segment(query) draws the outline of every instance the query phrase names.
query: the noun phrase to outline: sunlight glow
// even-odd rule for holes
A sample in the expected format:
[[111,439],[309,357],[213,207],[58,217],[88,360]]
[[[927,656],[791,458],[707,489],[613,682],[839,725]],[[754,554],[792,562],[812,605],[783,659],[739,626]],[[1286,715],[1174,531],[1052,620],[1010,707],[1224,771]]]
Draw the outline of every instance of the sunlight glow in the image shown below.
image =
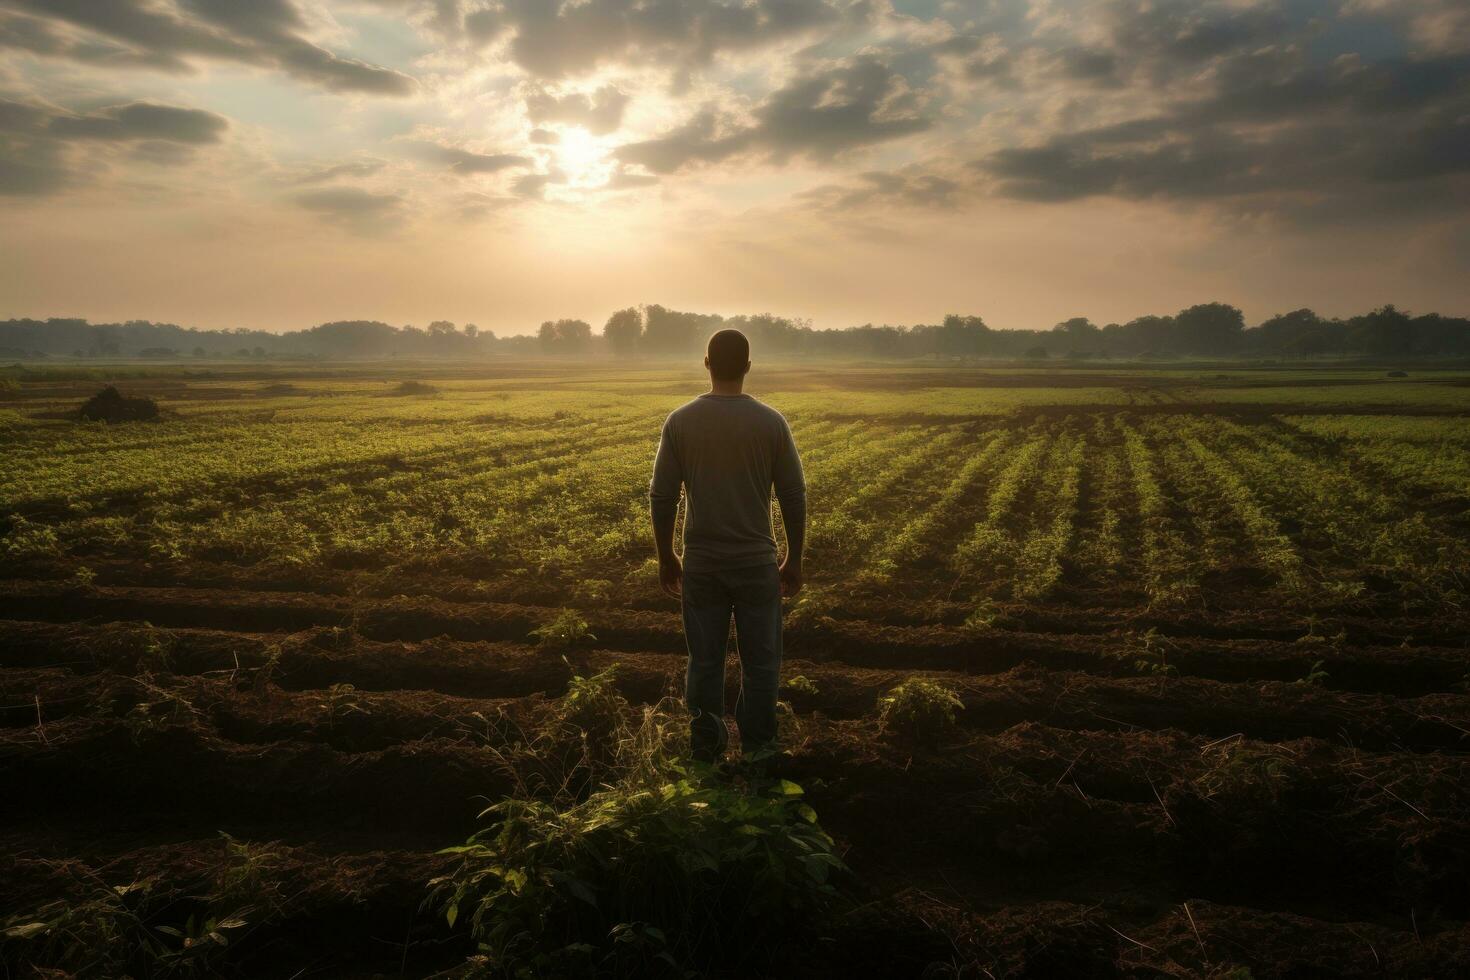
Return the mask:
[[611,144],[607,139],[596,137],[577,125],[560,130],[560,142],[555,146],[555,158],[558,166],[565,176],[565,186],[569,188],[584,189],[599,187],[607,183],[614,170],[614,164],[610,157]]

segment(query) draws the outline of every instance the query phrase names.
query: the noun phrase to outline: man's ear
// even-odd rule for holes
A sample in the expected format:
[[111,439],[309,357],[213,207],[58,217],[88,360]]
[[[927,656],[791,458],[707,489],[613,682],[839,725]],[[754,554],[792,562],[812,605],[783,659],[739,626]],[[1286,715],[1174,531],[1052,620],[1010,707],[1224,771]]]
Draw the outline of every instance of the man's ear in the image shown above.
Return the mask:
[[710,368],[710,361],[708,356],[706,356],[703,361],[704,368],[707,370]]
[[748,374],[751,367],[751,361],[746,361],[742,374]]

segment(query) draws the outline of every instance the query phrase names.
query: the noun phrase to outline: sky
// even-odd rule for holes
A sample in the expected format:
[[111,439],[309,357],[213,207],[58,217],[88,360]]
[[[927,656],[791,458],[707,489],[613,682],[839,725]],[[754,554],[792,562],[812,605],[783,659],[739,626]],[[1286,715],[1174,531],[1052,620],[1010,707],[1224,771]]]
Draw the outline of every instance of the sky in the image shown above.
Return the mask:
[[543,320],[575,316],[599,326],[614,309],[646,303],[721,314],[768,312],[810,320],[816,327],[935,322],[947,313],[980,314],[992,327],[1041,329],[1078,314],[1103,324],[1217,299],[1241,306],[1249,323],[1304,306],[1341,317],[1391,302],[1415,312],[1470,313],[1470,9],[1462,0],[293,0],[0,0],[0,316],[61,316],[287,330],[338,319],[472,322],[503,335],[530,332]]

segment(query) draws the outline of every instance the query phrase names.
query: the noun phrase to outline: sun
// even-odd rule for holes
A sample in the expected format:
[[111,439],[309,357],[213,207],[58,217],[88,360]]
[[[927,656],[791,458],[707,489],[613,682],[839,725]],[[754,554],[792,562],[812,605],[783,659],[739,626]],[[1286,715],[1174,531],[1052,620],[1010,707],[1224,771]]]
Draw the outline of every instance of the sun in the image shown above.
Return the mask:
[[596,137],[580,127],[567,127],[560,132],[560,139],[553,151],[557,165],[565,176],[567,186],[575,188],[587,188],[600,186],[606,183],[613,171],[613,164],[609,156],[611,146],[603,139]]

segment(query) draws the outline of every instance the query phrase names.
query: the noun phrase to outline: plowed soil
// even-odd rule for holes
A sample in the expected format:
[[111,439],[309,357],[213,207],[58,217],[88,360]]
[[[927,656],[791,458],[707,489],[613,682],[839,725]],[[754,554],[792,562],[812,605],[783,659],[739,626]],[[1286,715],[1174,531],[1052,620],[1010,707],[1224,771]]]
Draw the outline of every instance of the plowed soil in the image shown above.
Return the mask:
[[[1302,623],[1258,611],[1151,614],[1077,605],[995,629],[966,629],[942,610],[917,618],[875,602],[788,631],[786,676],[805,675],[816,690],[787,693],[790,768],[854,870],[854,902],[817,942],[785,954],[791,976],[1140,977],[1456,976],[1470,974],[1470,657],[1463,620],[1341,616],[1313,625],[1321,641],[1302,642]],[[181,902],[230,860],[229,840],[272,844],[261,862],[282,911],[250,929],[224,971],[237,976],[427,976],[452,967],[472,951],[468,939],[422,908],[426,882],[448,866],[436,852],[474,832],[478,810],[511,789],[495,756],[564,689],[569,673],[619,664],[619,692],[641,705],[678,692],[684,664],[677,615],[665,606],[597,613],[596,641],[561,656],[529,645],[528,633],[555,613],[523,596],[492,602],[425,597],[359,598],[284,580],[267,589],[199,575],[191,587],[0,582],[0,873],[4,918],[135,881],[165,882]],[[917,670],[955,687],[966,707],[941,745],[923,748],[877,730],[875,705],[885,690]],[[1167,645],[1170,671],[1141,675],[1134,661],[1141,631]]]

